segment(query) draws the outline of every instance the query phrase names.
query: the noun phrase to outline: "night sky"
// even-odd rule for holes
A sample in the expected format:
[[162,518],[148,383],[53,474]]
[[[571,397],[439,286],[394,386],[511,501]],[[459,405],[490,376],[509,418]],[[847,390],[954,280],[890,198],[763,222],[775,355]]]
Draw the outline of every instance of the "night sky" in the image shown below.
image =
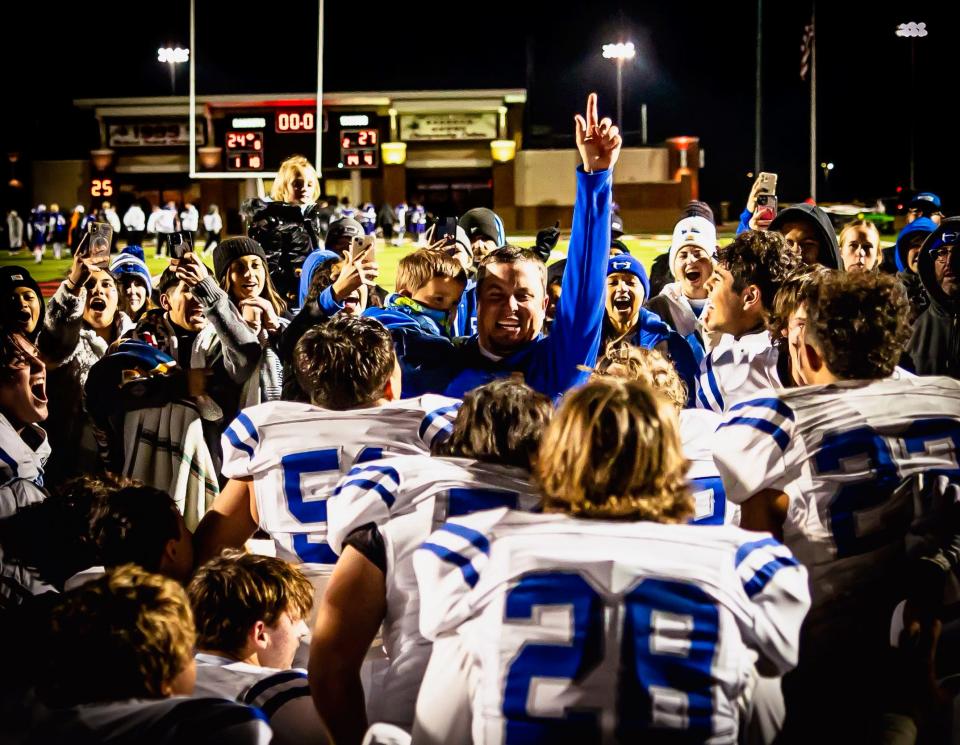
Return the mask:
[[[328,91],[505,87],[528,87],[528,142],[572,147],[572,115],[591,88],[598,91],[604,113],[615,114],[615,67],[600,56],[603,42],[632,39],[638,46],[638,58],[625,69],[624,115],[627,144],[639,144],[640,103],[648,103],[650,142],[678,134],[698,135],[707,154],[701,194],[714,204],[728,198],[738,207],[750,184],[745,174],[753,169],[755,42],[755,3],[587,2],[562,10],[559,3],[491,3],[473,6],[452,2],[342,3],[326,0],[325,87]],[[960,75],[953,37],[960,15],[955,2],[925,4],[923,12],[896,12],[887,3],[821,1],[818,6],[819,159],[836,163],[828,183],[820,185],[820,201],[872,200],[908,185],[909,121],[916,122],[916,186],[942,194],[947,212],[960,212],[960,191],[952,96]],[[133,25],[129,2],[101,0],[94,11],[86,4],[53,10],[41,2],[5,5],[8,32],[3,47],[6,114],[0,122],[0,142],[5,152],[18,149],[25,158],[85,158],[97,141],[89,115],[72,111],[71,99],[85,97],[170,95],[169,69],[155,60],[158,46],[188,43],[188,1],[166,0],[148,12],[140,5]],[[317,7],[311,2],[246,3],[198,0],[198,93],[303,92],[315,88]],[[800,39],[810,13],[810,1],[766,2],[764,6],[764,169],[779,172],[782,202],[807,197],[809,87],[799,79]],[[926,21],[931,36],[916,42],[916,85],[910,89],[910,42],[895,36],[896,25],[908,21]],[[177,94],[187,94],[186,66],[178,75]],[[29,72],[39,58],[54,75]]]

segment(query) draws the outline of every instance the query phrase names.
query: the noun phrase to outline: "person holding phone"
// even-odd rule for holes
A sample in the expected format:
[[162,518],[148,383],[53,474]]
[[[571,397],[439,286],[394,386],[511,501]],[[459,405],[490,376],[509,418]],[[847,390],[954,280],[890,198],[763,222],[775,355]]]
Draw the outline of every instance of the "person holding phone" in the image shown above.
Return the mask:
[[117,280],[102,262],[102,257],[95,260],[90,249],[93,232],[88,232],[75,252],[69,273],[47,305],[43,328],[38,341],[48,372],[49,409],[48,430],[53,453],[45,471],[46,484],[54,486],[74,476],[97,473],[102,470],[91,420],[84,407],[83,387],[91,367],[106,355],[110,345],[134,327],[133,321],[119,309],[119,293]]
[[249,237],[229,238],[217,245],[213,253],[215,272],[219,284],[239,311],[243,319],[257,335],[263,351],[258,373],[250,377],[243,396],[243,405],[247,406],[280,398],[282,387],[282,365],[276,351],[281,335],[290,322],[287,306],[275,288],[267,270],[267,258],[261,246]]
[[[219,473],[221,462],[220,435],[242,406],[242,392],[261,361],[262,348],[255,332],[244,320],[240,311],[196,253],[187,251],[164,270],[157,284],[161,308],[145,312],[127,337],[145,342],[171,356],[187,377],[187,394],[193,407],[200,411],[203,421],[203,436],[215,471]],[[174,484],[165,482],[148,484],[168,491]]]

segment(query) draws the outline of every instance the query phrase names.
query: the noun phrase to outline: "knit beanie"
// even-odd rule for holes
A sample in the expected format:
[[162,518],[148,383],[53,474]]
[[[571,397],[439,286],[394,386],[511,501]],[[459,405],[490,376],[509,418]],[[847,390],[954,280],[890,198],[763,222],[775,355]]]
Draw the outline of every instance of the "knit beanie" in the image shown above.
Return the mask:
[[266,265],[267,258],[263,249],[257,241],[247,237],[235,237],[224,240],[215,247],[213,256],[215,272],[218,282],[222,283],[232,262],[243,256],[259,256]]

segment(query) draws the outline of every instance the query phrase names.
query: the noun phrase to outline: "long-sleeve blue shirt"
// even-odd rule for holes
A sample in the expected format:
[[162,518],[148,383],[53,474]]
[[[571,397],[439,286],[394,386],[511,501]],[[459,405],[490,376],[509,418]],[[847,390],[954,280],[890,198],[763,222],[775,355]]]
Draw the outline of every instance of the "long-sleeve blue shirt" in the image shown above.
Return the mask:
[[555,399],[572,387],[584,382],[587,376],[578,366],[594,367],[599,348],[605,312],[603,301],[609,251],[609,229],[613,171],[586,173],[577,168],[577,190],[571,237],[563,280],[564,290],[550,335],[537,337],[500,361],[492,360],[481,353],[476,335],[457,345],[449,359],[444,361],[449,381],[442,393],[452,396],[461,396],[466,392],[495,378],[507,376],[514,372],[523,372],[526,384]]

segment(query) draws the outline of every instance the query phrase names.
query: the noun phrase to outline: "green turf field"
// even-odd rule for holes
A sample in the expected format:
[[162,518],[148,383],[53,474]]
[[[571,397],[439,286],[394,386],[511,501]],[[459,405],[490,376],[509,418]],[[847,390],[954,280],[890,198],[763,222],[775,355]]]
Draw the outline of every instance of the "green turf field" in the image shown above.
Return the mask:
[[[0,254],[0,266],[17,265],[24,266],[38,282],[61,280],[66,274],[70,265],[70,259],[53,260],[50,250],[41,265],[34,264],[32,253],[22,249],[19,254],[11,256],[7,251]],[[394,247],[378,241],[377,253],[380,272],[378,284],[387,289],[394,289],[397,264],[401,258],[415,248],[414,244],[409,242],[400,247]],[[638,257],[648,269],[656,256],[668,250],[670,241],[669,236],[648,236],[644,237],[629,237],[624,239],[632,254]],[[168,258],[155,258],[155,243],[149,240],[145,246],[148,266],[155,276],[160,274],[168,262]],[[551,262],[566,256],[569,240],[560,240],[551,258]],[[535,239],[530,236],[509,236],[508,240],[519,245],[532,245]],[[724,233],[719,236],[721,244],[727,243],[734,235]],[[888,245],[893,236],[883,236],[883,245]],[[212,266],[212,257],[206,257],[207,266]]]
[[[17,265],[25,267],[38,282],[45,282],[61,280],[69,270],[71,259],[54,260],[50,250],[40,264],[35,264],[32,253],[22,249],[17,255],[11,255],[7,252],[0,253],[0,266]],[[414,244],[409,242],[400,247],[389,246],[380,240],[377,247],[378,262],[380,266],[380,276],[378,283],[389,290],[394,288],[397,264],[401,258],[415,248]],[[633,253],[648,267],[654,257],[668,248],[670,240],[649,238],[625,240]],[[149,241],[145,247],[147,262],[151,272],[157,277],[169,263],[166,257],[155,258],[155,242]],[[561,240],[554,252],[551,261],[561,258],[567,254],[568,240]],[[511,237],[509,241],[524,245],[532,244],[534,239],[530,237]],[[212,267],[212,257],[206,256],[206,263]]]

